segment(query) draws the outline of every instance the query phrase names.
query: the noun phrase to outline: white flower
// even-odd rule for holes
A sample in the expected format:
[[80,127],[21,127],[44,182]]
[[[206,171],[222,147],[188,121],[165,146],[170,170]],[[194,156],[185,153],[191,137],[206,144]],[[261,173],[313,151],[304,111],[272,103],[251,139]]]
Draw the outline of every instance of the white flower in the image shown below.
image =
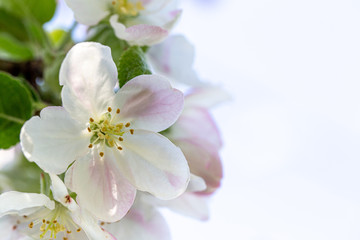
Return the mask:
[[117,221],[125,215],[134,201],[136,189],[148,192],[162,199],[169,199],[177,197],[185,190],[189,180],[189,169],[182,151],[166,138],[156,132],[166,129],[176,121],[183,107],[183,93],[171,87],[168,81],[160,77],[152,75],[145,75],[134,78],[122,87],[118,92],[114,94],[114,87],[117,82],[117,69],[111,57],[110,49],[97,43],[79,43],[70,50],[63,63],[60,72],[60,83],[63,87],[62,92],[63,107],[48,107],[41,110],[40,117],[36,116],[25,123],[21,132],[21,143],[25,155],[29,160],[37,163],[44,171],[57,174],[64,172],[72,162],[76,160],[66,173],[65,182],[69,189],[77,193],[77,200],[81,206],[89,210],[98,218],[107,222]]
[[80,209],[74,200],[70,197],[64,184],[56,175],[50,175],[52,182],[52,191],[55,201],[51,200],[44,194],[26,193],[12,191],[6,192],[0,195],[0,222],[1,230],[5,237],[9,235],[9,239],[41,239],[47,240],[48,239],[79,240],[106,240],[115,239],[109,234],[101,229],[96,220],[91,217],[86,211]]
[[118,38],[126,40],[130,45],[152,45],[158,43],[167,37],[169,31],[180,16],[181,12],[182,11],[176,10],[176,1],[172,0],[65,0],[67,4],[74,12],[76,20],[81,23],[90,26],[95,25],[108,16],[110,16],[110,22]]

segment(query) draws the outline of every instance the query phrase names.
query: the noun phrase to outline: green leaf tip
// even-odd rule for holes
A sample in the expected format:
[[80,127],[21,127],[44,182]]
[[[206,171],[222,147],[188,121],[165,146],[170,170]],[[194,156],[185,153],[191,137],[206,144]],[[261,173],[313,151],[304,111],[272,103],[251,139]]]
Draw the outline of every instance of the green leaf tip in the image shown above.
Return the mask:
[[151,74],[150,68],[149,67],[146,61],[145,55],[141,48],[137,46],[133,46],[129,48],[121,55],[118,65],[118,72],[119,86],[121,87],[127,83],[128,81],[137,76],[145,74]]

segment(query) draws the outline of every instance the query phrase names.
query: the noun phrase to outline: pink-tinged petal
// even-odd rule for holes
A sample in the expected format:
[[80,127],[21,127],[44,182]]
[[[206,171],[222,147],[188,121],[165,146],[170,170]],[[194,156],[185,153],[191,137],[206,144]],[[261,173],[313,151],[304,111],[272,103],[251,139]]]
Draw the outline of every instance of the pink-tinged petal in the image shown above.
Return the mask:
[[51,200],[45,195],[43,194],[29,193],[25,193],[13,191],[9,191],[1,194],[0,197],[0,217],[8,214],[27,215],[33,213],[43,207],[45,207],[51,210],[55,209],[55,203]]
[[193,68],[194,58],[195,51],[193,45],[188,42],[186,38],[182,35],[173,35],[168,38],[163,42],[150,48],[148,52],[149,59],[151,64],[154,68],[156,73],[167,77],[175,81],[192,86],[201,86],[205,84],[200,80]]
[[151,193],[152,194],[161,199],[171,199],[176,197],[183,193],[186,189],[190,178],[189,168],[185,158],[181,150],[165,137],[159,134],[142,130],[136,130],[132,136],[131,134],[124,136],[123,146],[123,150],[118,154],[119,151],[115,150],[112,151],[115,159],[120,154],[120,157],[118,163],[127,179],[139,190]]
[[178,120],[172,127],[168,137],[172,140],[183,139],[191,139],[194,141],[201,142],[202,145],[207,148],[211,151],[218,151],[222,146],[222,142],[219,130],[214,120],[206,108],[197,108],[193,107],[191,108],[186,108],[180,116]]
[[116,36],[120,39],[126,40],[130,45],[146,46],[150,46],[158,43],[165,39],[168,36],[169,32],[165,29],[161,27],[145,24],[139,24],[128,27],[118,21],[118,15],[113,15],[110,19],[110,23],[114,30]]
[[204,108],[209,109],[217,105],[226,101],[230,101],[232,98],[229,93],[220,87],[218,86],[201,86],[203,87],[194,88],[190,93],[186,95],[185,100],[185,104],[186,108],[196,107],[200,107]]
[[125,179],[117,166],[116,159],[110,158],[107,153],[104,158],[100,158],[99,153],[95,147],[93,154],[89,154],[75,162],[66,173],[65,182],[68,188],[77,193],[77,200],[80,206],[81,207],[86,209],[99,219],[106,222],[112,222],[120,220],[127,212],[133,203],[136,192],[135,188]]
[[125,119],[131,123],[132,128],[143,129],[158,132],[166,129],[172,125],[178,118],[183,108],[183,95],[179,90],[172,88],[168,80],[162,77],[155,75],[141,75],[129,81],[116,93],[114,105],[114,109],[119,108],[121,109],[120,118]]
[[174,141],[175,144],[180,147],[184,154],[188,162],[190,169],[191,173],[201,177],[205,180],[208,189],[203,193],[211,193],[220,187],[222,176],[223,178],[223,170],[222,165],[218,151],[209,149],[200,142],[194,141],[191,139],[184,139],[180,140]]
[[110,224],[107,224],[103,227],[106,229],[119,239],[134,240],[170,240],[171,238],[170,232],[166,221],[162,215],[153,207],[146,205],[137,205],[132,207],[128,214],[124,218],[118,222]]
[[30,161],[34,161],[37,165],[45,171],[50,173],[59,174],[65,171],[72,161],[83,155],[88,151],[87,145],[88,146],[91,135],[86,131],[86,127],[72,119],[67,111],[61,107],[46,107],[40,112],[40,117],[35,116],[25,123],[21,130],[20,139],[23,151],[25,155]]
[[99,118],[102,113],[106,112],[108,105],[114,94],[114,88],[117,82],[117,69],[115,64],[112,59],[110,48],[94,42],[84,42],[75,45],[68,53],[63,62],[60,71],[60,85],[64,85],[62,92],[62,99],[64,108],[68,111],[73,118],[81,122],[88,122],[89,118],[91,117],[96,120]]
[[105,17],[110,14],[110,8],[112,0],[65,0],[66,4],[73,10],[75,17],[75,18],[79,23],[90,26],[95,25],[102,19]]

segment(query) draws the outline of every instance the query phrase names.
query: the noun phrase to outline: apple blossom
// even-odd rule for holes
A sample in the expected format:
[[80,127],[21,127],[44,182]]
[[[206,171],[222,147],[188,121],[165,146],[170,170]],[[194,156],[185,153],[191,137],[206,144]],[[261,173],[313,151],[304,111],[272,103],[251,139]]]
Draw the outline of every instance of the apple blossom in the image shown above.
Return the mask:
[[85,211],[79,208],[74,199],[70,197],[64,184],[56,175],[50,175],[52,182],[52,192],[55,200],[50,200],[45,194],[25,193],[13,191],[6,192],[0,195],[0,222],[1,230],[5,237],[9,236],[9,239],[54,239],[56,238],[66,240],[115,240],[115,238],[100,228],[95,219]]
[[75,160],[66,173],[65,182],[68,188],[77,193],[77,200],[81,206],[87,209],[99,219],[109,222],[116,221],[124,216],[134,201],[136,189],[150,193],[161,199],[170,199],[178,196],[185,191],[189,178],[189,168],[182,151],[166,138],[156,132],[166,129],[176,121],[183,107],[183,94],[179,91],[172,88],[167,80],[161,77],[153,75],[142,75],[131,80],[115,93],[114,88],[117,82],[117,69],[111,57],[110,48],[97,43],[86,42],[75,45],[68,53],[62,65],[60,72],[60,84],[63,85],[62,94],[63,107],[46,107],[40,113],[40,117],[35,116],[25,123],[21,131],[21,143],[24,154],[30,161],[34,161],[46,172],[59,174],[67,170],[68,166]]
[[106,17],[110,16],[110,23],[115,31],[115,35],[119,38],[125,40],[131,45],[152,45],[160,42],[167,37],[169,31],[182,13],[176,9],[176,1],[172,0],[90,0],[65,0],[68,6],[73,10],[76,20],[84,25],[93,26],[97,24]]

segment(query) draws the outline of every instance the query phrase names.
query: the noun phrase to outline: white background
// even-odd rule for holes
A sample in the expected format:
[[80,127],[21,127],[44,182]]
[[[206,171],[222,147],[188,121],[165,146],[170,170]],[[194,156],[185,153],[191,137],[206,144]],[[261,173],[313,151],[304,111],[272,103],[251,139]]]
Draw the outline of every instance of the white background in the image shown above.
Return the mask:
[[213,199],[211,205],[211,220],[204,223],[166,212],[173,235],[174,240],[193,239],[286,240],[360,240],[360,234],[360,110],[360,28],[360,1],[340,0],[183,0],[184,13],[176,31],[184,33],[197,49],[196,68],[202,78],[222,85],[233,95],[233,101],[215,109],[214,114],[222,130],[225,145],[222,151],[225,175],[222,186]]

